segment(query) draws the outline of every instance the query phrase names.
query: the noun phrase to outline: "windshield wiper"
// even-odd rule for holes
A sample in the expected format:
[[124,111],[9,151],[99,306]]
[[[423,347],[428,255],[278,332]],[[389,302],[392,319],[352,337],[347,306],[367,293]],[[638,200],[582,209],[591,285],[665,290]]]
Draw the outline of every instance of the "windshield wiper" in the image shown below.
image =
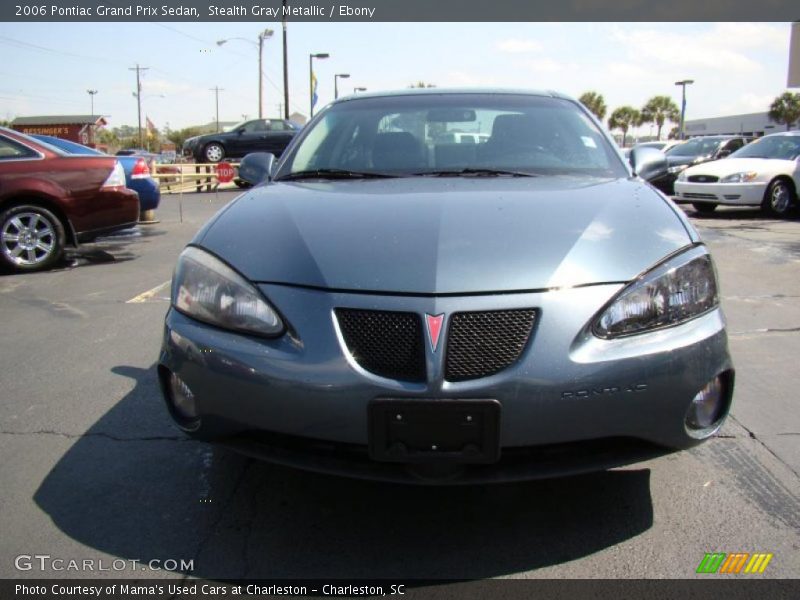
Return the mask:
[[328,168],[323,169],[315,169],[305,170],[289,173],[281,177],[276,179],[276,181],[291,181],[307,179],[361,179],[384,178],[395,178],[399,175],[379,172],[365,172]]
[[537,177],[536,174],[524,172],[509,170],[486,168],[462,168],[464,169],[436,170],[424,171],[413,173],[413,175],[418,176],[456,177],[461,176],[473,176],[477,177],[496,176],[529,177]]

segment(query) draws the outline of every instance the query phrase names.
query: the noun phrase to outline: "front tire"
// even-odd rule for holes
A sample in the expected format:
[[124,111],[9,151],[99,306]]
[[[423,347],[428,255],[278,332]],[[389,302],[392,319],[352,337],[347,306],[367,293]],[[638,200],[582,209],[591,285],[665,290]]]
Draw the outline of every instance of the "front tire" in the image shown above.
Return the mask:
[[203,156],[206,162],[213,163],[217,163],[221,161],[225,158],[225,149],[221,144],[214,142],[205,145],[203,152]]
[[692,203],[693,208],[698,212],[702,214],[710,214],[714,212],[718,205],[714,203]]
[[781,217],[785,217],[790,211],[795,203],[795,195],[792,186],[786,181],[782,179],[777,179],[771,183],[768,187],[761,207],[764,212],[772,216]]
[[31,204],[22,204],[10,207],[0,214],[0,260],[7,266],[18,271],[35,271],[50,268],[63,257],[66,237],[64,227],[59,218],[43,207]]

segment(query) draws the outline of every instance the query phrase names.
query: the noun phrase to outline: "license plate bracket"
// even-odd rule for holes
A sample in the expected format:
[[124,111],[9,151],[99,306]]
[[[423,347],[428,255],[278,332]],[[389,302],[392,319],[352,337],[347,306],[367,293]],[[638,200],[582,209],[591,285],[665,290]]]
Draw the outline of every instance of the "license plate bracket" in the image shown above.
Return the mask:
[[369,403],[368,411],[370,456],[373,460],[399,463],[448,462],[464,464],[487,464],[496,462],[500,456],[499,438],[501,406],[497,400],[489,399],[406,399],[378,398]]

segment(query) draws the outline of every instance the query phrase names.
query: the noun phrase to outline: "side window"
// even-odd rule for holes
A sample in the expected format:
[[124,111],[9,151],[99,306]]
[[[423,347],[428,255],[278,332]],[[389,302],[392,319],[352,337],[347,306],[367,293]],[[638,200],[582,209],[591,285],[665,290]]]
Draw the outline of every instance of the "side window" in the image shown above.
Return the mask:
[[9,139],[8,138],[0,137],[0,160],[17,159],[22,158],[35,157],[37,154],[28,148]]
[[245,133],[257,133],[267,131],[268,129],[266,121],[262,120],[256,120],[248,123],[244,126],[245,130]]
[[740,148],[744,145],[742,140],[740,139],[734,139],[728,144],[727,149],[731,151],[729,152],[734,152]]
[[269,121],[269,127],[271,131],[285,131],[289,129],[286,125],[283,120],[273,119]]

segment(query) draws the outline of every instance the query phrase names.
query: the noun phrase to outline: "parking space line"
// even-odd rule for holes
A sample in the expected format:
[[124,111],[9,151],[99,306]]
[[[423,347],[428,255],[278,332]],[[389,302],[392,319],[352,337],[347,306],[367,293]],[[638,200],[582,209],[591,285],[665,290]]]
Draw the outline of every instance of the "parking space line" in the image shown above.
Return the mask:
[[150,300],[160,292],[169,286],[172,280],[169,280],[130,299],[125,303],[142,303],[146,302]]

